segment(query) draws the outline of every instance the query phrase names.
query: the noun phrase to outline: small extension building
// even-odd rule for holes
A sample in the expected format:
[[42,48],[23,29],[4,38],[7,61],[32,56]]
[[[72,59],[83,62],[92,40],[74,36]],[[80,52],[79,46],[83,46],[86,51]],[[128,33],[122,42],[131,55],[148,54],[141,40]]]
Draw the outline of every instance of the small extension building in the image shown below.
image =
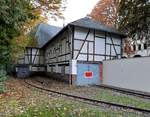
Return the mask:
[[26,50],[25,48],[23,55],[22,53],[22,57],[19,58],[16,68],[17,73],[17,77],[27,77],[34,73],[36,74],[39,73],[37,74],[41,73],[40,74],[45,72],[44,57],[44,51],[40,48],[44,45],[54,36],[62,29],[60,28],[55,26],[49,25],[42,23],[38,25],[35,29],[35,35],[34,33],[35,37],[34,37],[36,40],[36,46],[32,47],[26,47]]
[[70,23],[62,29],[56,34],[48,37],[48,41],[46,43],[39,47],[39,50],[42,51],[43,55],[43,61],[42,65],[44,66],[44,70],[47,75],[51,77],[55,77],[66,81],[71,84],[80,85],[90,85],[94,84],[98,85],[101,84],[102,78],[102,61],[105,60],[117,59],[121,58],[123,53],[122,50],[122,45],[123,40],[122,39],[126,37],[125,35],[117,31],[116,29],[108,27],[106,25],[97,22],[88,17],[87,17],[80,19],[71,23]]

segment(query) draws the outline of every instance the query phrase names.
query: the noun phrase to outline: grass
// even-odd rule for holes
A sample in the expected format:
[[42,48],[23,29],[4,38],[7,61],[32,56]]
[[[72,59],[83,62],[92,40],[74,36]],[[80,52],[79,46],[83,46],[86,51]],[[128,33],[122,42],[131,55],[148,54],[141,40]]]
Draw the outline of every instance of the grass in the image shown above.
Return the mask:
[[125,105],[128,105],[137,107],[145,109],[150,109],[150,100],[143,100],[139,98],[127,96],[125,95],[121,95],[117,94],[119,95],[113,93],[113,92],[108,90],[104,90],[100,92],[93,97],[95,99],[106,101],[117,103]]
[[4,93],[6,90],[5,86],[5,82],[7,79],[6,71],[2,69],[1,70],[1,65],[0,68],[0,93]]
[[[85,104],[68,100],[56,98],[57,99],[48,99],[47,97],[39,96],[40,93],[33,92],[33,94],[30,98],[32,99],[23,100],[19,100],[14,98],[8,98],[10,99],[5,101],[0,100],[2,102],[4,102],[3,107],[5,107],[6,111],[4,112],[6,112],[4,117],[125,117],[123,116],[132,117],[143,117],[139,115],[134,113],[119,111],[104,110],[100,108],[93,107]],[[36,97],[33,96],[38,96],[38,98]]]
[[71,102],[67,102],[63,100],[53,100],[53,102],[45,104],[39,106],[33,107],[28,108],[25,112],[17,116],[12,116],[15,117],[122,117],[126,116],[131,117],[140,117],[139,115],[132,113],[116,112],[110,111],[106,112],[101,110],[93,109],[85,107],[85,105],[75,103]]
[[138,114],[133,112],[129,112],[118,110],[113,110],[109,108],[97,107],[80,102],[72,100],[65,99],[60,97],[61,98],[56,97],[52,97],[47,94],[42,93],[37,91],[38,90],[32,90],[27,88],[22,85],[20,81],[14,79],[13,81],[9,80],[10,84],[9,85],[9,92],[4,95],[0,95],[0,117],[143,117],[143,114]]

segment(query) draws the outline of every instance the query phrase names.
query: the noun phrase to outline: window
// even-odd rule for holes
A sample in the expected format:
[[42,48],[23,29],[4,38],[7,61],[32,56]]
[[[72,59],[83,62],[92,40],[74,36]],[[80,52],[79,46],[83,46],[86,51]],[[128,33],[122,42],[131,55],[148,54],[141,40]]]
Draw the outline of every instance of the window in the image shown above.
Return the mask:
[[150,47],[150,40],[148,40],[147,43],[147,47]]
[[133,45],[133,50],[136,51],[136,45]]
[[138,45],[138,50],[141,50],[141,44]]
[[61,66],[61,74],[64,75],[65,75],[65,66]]
[[147,49],[147,45],[148,44],[144,43],[144,49]]

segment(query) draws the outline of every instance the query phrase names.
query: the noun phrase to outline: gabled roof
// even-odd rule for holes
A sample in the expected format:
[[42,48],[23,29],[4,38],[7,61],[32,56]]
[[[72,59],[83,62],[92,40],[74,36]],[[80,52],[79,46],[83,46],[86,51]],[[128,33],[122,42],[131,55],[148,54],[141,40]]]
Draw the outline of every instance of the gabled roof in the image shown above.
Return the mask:
[[35,37],[37,41],[37,47],[41,48],[42,47],[56,35],[61,29],[62,28],[50,25],[43,23],[42,23],[38,25],[37,30],[35,34]]
[[97,22],[88,17],[83,17],[85,18],[82,18],[73,22],[70,23],[59,31],[58,32],[58,33],[54,35],[56,36],[54,36],[46,43],[42,46],[43,48],[49,43],[53,40],[59,35],[64,32],[64,31],[68,29],[69,26],[75,26],[87,28],[98,30],[106,32],[111,33],[118,35],[119,35],[123,38],[127,37],[125,34],[118,31],[114,28],[109,27],[99,22]]
[[126,36],[126,35],[120,32],[114,28],[106,26],[106,25],[100,22],[98,22],[94,20],[89,17],[86,17],[82,18],[73,22],[70,23],[70,25],[78,26],[88,28],[99,30],[107,32],[112,33],[123,36],[123,37]]

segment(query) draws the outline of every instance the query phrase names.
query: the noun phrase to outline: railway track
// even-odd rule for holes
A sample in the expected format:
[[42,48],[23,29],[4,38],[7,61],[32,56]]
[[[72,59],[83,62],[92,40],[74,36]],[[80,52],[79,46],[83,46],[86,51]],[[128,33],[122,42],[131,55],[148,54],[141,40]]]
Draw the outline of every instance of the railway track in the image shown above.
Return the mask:
[[144,92],[140,92],[131,90],[124,89],[111,86],[102,85],[100,86],[96,85],[96,87],[103,88],[103,89],[107,89],[118,92],[129,95],[138,97],[146,99],[150,99],[150,94]]
[[137,108],[137,107],[123,105],[109,102],[98,100],[87,98],[79,96],[66,93],[64,93],[48,89],[38,85],[35,85],[35,84],[28,82],[25,78],[24,83],[28,85],[28,88],[32,88],[30,87],[34,88],[44,91],[45,91],[50,94],[52,93],[57,95],[69,98],[71,98],[78,101],[82,101],[82,102],[96,106],[100,106],[104,105],[108,107],[110,107],[121,110],[123,109],[124,110],[135,112],[140,112],[145,114],[149,114],[150,116],[150,110],[146,109]]
[[[124,94],[126,94],[131,96],[140,97],[138,98],[150,99],[150,94],[144,92],[140,92],[132,90],[122,89],[124,88],[119,88],[111,86],[103,85],[93,85],[96,87],[110,90]],[[44,84],[44,81],[36,80],[35,78],[36,81],[42,84],[43,82]]]

